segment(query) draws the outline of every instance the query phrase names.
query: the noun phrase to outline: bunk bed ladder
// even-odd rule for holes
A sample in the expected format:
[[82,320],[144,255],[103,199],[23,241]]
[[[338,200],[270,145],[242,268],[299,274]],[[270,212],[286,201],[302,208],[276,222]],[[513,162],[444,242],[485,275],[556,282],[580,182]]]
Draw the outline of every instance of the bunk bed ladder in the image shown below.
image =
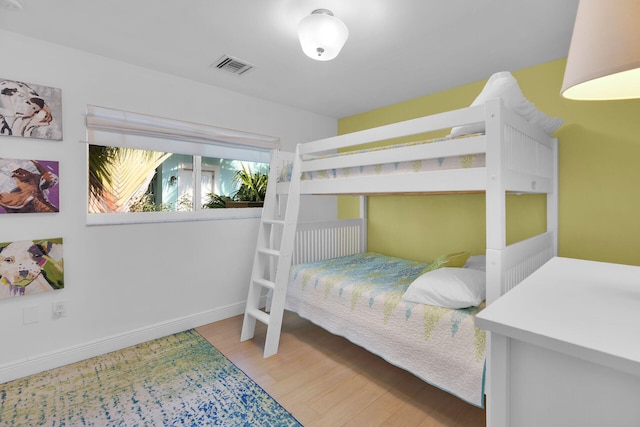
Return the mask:
[[[264,348],[264,354],[265,358],[277,353],[279,342],[285,303],[286,291],[294,244],[300,201],[300,165],[299,156],[297,152],[293,164],[284,216],[280,211],[281,204],[276,190],[280,163],[279,154],[276,150],[272,153],[269,180],[261,221],[249,288],[241,335],[241,342],[254,337],[256,321],[264,323],[267,327],[267,331]],[[261,301],[265,289],[272,292],[270,311],[261,309]]]

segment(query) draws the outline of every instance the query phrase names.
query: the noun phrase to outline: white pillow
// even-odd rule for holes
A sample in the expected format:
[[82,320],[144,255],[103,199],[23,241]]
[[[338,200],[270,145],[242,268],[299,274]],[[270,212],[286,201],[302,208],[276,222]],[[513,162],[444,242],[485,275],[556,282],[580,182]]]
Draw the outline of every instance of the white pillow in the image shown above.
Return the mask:
[[[511,109],[532,124],[538,126],[550,135],[556,131],[563,123],[562,119],[548,116],[537,109],[534,104],[525,98],[516,80],[509,71],[494,73],[488,80],[481,92],[472,103],[471,106],[482,105],[488,100],[496,98],[502,98],[506,106]],[[450,135],[453,137],[486,131],[483,122],[482,122],[452,128]]]
[[454,309],[463,308],[480,305],[485,298],[486,292],[486,272],[465,268],[456,268],[444,267],[421,275],[410,285],[402,298],[406,301]]
[[468,268],[476,270],[485,271],[486,271],[486,256],[484,255],[475,255],[477,256],[473,256],[469,257],[464,266],[464,268]]

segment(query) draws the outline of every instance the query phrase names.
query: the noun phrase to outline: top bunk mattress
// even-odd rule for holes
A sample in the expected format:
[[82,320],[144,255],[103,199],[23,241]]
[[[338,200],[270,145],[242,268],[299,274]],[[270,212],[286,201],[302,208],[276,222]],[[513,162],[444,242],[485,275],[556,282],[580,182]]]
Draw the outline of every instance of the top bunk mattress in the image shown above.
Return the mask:
[[[464,169],[485,167],[485,153],[474,153],[461,155],[430,158],[362,165],[351,167],[345,167],[331,168],[302,172],[301,181],[320,180],[338,178],[348,178],[358,176],[387,175],[457,169]],[[351,155],[378,152],[388,150],[393,150],[440,142],[455,144],[458,140],[484,135],[480,133],[476,133],[457,137],[444,137],[392,145],[341,152],[334,154],[319,156],[304,160],[333,159]],[[286,162],[280,171],[278,182],[287,182],[291,181],[292,162]]]

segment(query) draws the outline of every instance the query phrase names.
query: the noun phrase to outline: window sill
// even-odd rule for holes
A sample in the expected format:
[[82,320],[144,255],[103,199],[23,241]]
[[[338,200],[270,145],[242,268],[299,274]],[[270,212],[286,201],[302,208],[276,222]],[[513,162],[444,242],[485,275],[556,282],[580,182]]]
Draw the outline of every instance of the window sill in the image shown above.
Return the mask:
[[260,218],[262,213],[262,208],[240,208],[210,209],[194,212],[147,212],[125,213],[87,214],[87,226],[116,225],[152,223],[183,222],[221,220],[249,219]]

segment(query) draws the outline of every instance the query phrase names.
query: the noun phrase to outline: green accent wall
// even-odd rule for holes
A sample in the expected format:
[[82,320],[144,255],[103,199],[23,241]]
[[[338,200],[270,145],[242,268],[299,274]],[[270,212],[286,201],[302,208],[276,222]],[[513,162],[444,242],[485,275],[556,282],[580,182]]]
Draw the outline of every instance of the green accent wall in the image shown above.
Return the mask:
[[[559,256],[635,265],[640,265],[640,100],[608,101],[573,101],[564,99],[559,94],[564,72],[565,58],[512,72],[526,97],[546,114],[563,118],[565,123],[554,135],[559,139]],[[369,198],[369,250],[411,259],[429,261],[444,253],[462,250],[483,253],[485,245],[485,214],[484,195],[377,196]],[[338,130],[342,134],[468,106],[480,92],[487,80],[483,80],[338,120]],[[507,243],[515,242],[545,230],[545,196],[513,196],[507,198]],[[358,216],[358,197],[345,196],[338,199],[339,218]]]

